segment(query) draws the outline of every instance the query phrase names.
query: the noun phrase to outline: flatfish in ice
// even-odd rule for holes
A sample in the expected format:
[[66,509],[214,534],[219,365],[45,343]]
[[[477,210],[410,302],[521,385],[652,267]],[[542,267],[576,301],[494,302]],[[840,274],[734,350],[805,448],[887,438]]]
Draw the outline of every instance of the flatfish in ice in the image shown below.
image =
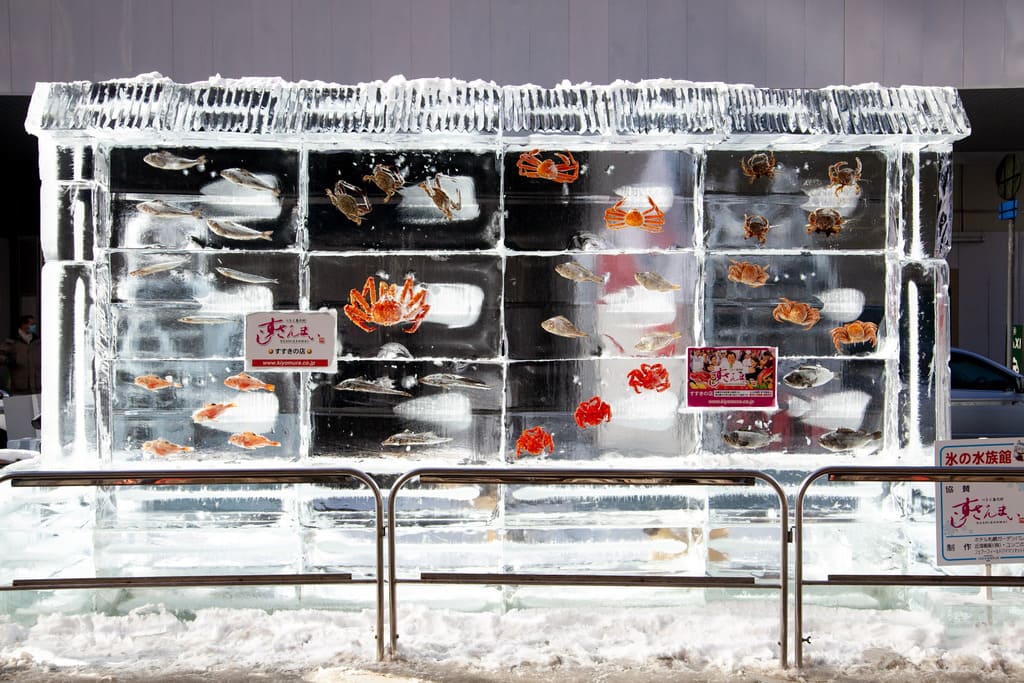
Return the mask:
[[670,282],[659,273],[652,271],[636,272],[634,277],[638,284],[650,291],[665,292],[677,290],[681,290],[681,285],[675,284]]
[[833,372],[819,365],[800,365],[797,368],[783,376],[782,380],[787,386],[798,389],[804,389],[817,387],[823,385],[832,380],[835,376]]
[[452,437],[443,437],[439,436],[432,431],[416,432],[407,429],[390,436],[382,442],[382,446],[395,446],[399,447],[412,446],[424,446],[440,444],[452,441]]
[[603,284],[607,281],[609,274],[602,276],[598,275],[578,262],[570,261],[555,266],[556,273],[565,278],[577,282],[594,282],[599,284]]
[[545,320],[541,323],[541,327],[546,331],[553,335],[570,338],[588,337],[587,333],[581,330],[573,323],[568,319],[563,316],[556,316]]
[[189,217],[200,218],[202,214],[201,209],[197,208],[191,210],[179,207],[161,200],[152,200],[138,203],[135,207],[141,212],[155,217],[164,218],[176,218]]
[[188,169],[205,164],[209,160],[203,155],[193,159],[176,155],[163,149],[162,151],[154,152],[148,154],[143,157],[143,161],[150,166],[163,170],[183,170]]
[[220,172],[221,177],[239,186],[251,189],[270,192],[276,197],[281,196],[281,190],[274,184],[268,183],[248,170],[241,168],[229,168]]
[[398,395],[407,397],[411,397],[411,394],[402,390],[394,388],[394,382],[391,378],[383,377],[371,380],[361,377],[344,380],[333,386],[336,390],[388,395]]
[[207,224],[211,231],[220,236],[228,239],[241,240],[251,240],[262,239],[272,241],[273,230],[262,231],[258,231],[233,221],[207,219]]
[[868,432],[861,430],[854,430],[847,428],[840,428],[820,436],[818,440],[819,444],[830,451],[837,452],[857,449],[875,440],[881,439],[882,431]]
[[722,434],[723,441],[731,447],[745,449],[756,449],[761,448],[771,443],[781,440],[780,435],[760,431],[750,430],[734,430]]
[[460,375],[447,373],[436,373],[419,378],[419,383],[439,387],[446,389],[461,388],[489,390],[492,388],[482,381]]

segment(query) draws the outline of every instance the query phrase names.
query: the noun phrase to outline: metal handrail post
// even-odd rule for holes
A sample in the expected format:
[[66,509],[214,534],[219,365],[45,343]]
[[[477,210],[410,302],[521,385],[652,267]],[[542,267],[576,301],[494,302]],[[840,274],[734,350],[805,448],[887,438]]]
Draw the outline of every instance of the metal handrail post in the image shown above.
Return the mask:
[[406,483],[415,478],[462,483],[523,483],[571,485],[578,484],[645,484],[738,486],[753,485],[755,479],[763,481],[774,490],[780,505],[780,635],[779,648],[781,668],[788,668],[788,528],[789,516],[786,495],[780,484],[771,476],[755,470],[654,470],[632,469],[530,468],[421,468],[405,473],[394,482],[388,495],[387,512],[390,653],[393,658],[397,652],[397,572],[396,549],[396,503],[399,492]]
[[[828,466],[810,473],[803,481],[798,492],[795,509],[794,627],[794,658],[798,668],[803,667],[803,537],[803,515],[806,492],[815,481],[826,475],[833,481],[935,482],[952,481],[987,482],[1024,482],[1024,471],[1012,468],[980,467],[922,467],[888,466],[871,467],[857,466]],[[888,585],[903,585],[896,574]],[[979,581],[988,578],[979,576]]]
[[98,486],[173,486],[264,483],[269,484],[298,483],[329,483],[347,479],[356,479],[365,485],[374,496],[376,564],[376,622],[377,660],[384,660],[384,545],[383,498],[379,487],[369,475],[357,468],[341,468],[214,469],[204,470],[155,470],[149,469],[129,470],[37,471],[11,472],[0,474],[0,484],[9,480],[12,486],[31,487]]

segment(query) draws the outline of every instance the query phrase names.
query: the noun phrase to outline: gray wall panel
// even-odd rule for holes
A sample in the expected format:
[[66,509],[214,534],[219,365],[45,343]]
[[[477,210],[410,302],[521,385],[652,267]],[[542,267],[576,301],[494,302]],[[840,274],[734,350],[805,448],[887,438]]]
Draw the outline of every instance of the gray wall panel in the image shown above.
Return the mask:
[[[372,17],[370,3],[358,2],[336,3],[329,0],[296,0],[296,8],[293,14],[293,38],[294,72],[297,78],[318,79],[342,83],[356,83],[369,80],[373,60],[371,27]],[[308,8],[303,7],[303,17],[299,17],[298,1],[313,7],[319,19],[320,25],[313,25],[313,21],[304,16]],[[298,56],[299,42],[314,41],[319,43],[303,49],[301,63]]]
[[804,55],[807,38],[805,34],[805,0],[766,0],[765,23],[765,86],[786,88],[804,87],[805,77]]
[[157,71],[163,73],[167,72],[167,66],[173,63],[173,40],[174,34],[170,29],[173,24],[173,5],[165,0],[130,0],[131,68],[134,74],[145,73]]
[[[411,68],[411,11],[410,0],[375,0],[371,5],[371,17],[370,32],[372,36],[370,74],[372,78],[385,80],[395,74],[409,75]],[[336,46],[336,48],[345,51],[344,46]]]
[[922,85],[939,85],[962,86],[963,78],[964,38],[963,34],[964,20],[964,0],[930,0],[924,19],[923,34],[925,38],[919,48],[922,54]]
[[174,0],[172,5],[173,11],[172,25],[175,38],[173,49],[172,72],[176,81],[189,82],[204,79],[214,73],[212,10],[209,3],[204,0]]
[[432,77],[450,74],[450,0],[415,0],[411,5],[411,67],[409,73],[410,77]]
[[687,7],[687,23],[686,27],[687,45],[687,77],[692,80],[724,80],[727,61],[727,51],[730,47],[726,38],[728,29],[727,6],[719,0],[689,0]]
[[1004,82],[1024,83],[1024,2],[1016,1],[1007,1],[1006,12],[1004,53]]
[[0,40],[0,75],[0,94],[8,93],[12,91],[12,71],[10,37],[10,4],[9,0],[0,0]]
[[[95,16],[92,24],[93,38],[93,54],[92,58],[93,72],[89,78],[99,80],[136,75],[131,65],[130,7],[129,0],[98,0],[90,8]],[[168,70],[168,75],[174,73]]]
[[530,0],[530,58],[529,71],[526,80],[540,85],[551,86],[567,77],[569,66],[569,9],[568,0]]
[[52,34],[53,76],[55,80],[90,80],[94,79],[93,59],[94,51],[93,8],[77,0],[52,0]]
[[926,7],[924,0],[885,0],[884,19],[884,35],[883,65],[881,82],[888,85],[899,85],[911,83],[921,83],[923,78],[923,67],[921,46],[924,40],[924,19]]
[[647,2],[643,0],[609,0],[608,62],[610,79],[625,79],[636,80],[647,77],[649,73],[647,59]]
[[814,88],[844,82],[844,51],[845,17],[843,0],[806,0],[805,7],[804,45],[805,87]]
[[1003,62],[1005,33],[1004,26],[1006,15],[1006,0],[971,0],[966,7],[964,23],[964,87],[994,87],[1004,82],[1004,66]]
[[687,74],[686,40],[686,16],[687,4],[686,0],[647,0],[647,48],[648,76],[654,78],[685,79]]
[[766,34],[766,8],[764,0],[728,0],[726,4],[727,12],[726,64],[725,73],[727,82],[739,83],[762,84],[766,83]]
[[845,68],[845,83],[855,84],[881,81],[884,65],[884,33],[885,29],[884,8],[884,0],[860,0],[856,2],[847,2],[845,6],[844,35],[844,43],[835,47],[843,51]]
[[450,42],[451,46],[451,76],[464,79],[491,78],[491,47],[490,43],[491,11],[490,3],[477,0],[451,0]]
[[213,62],[218,73],[225,78],[234,78],[256,74],[253,68],[253,55],[255,48],[253,39],[254,27],[251,0],[220,0],[212,3],[213,41],[212,48]]
[[568,78],[574,82],[605,83],[609,81],[609,0],[569,0],[569,63]]
[[51,16],[50,3],[36,0],[10,0],[10,43],[12,74],[12,88],[14,92],[27,94],[32,92],[37,81],[52,80],[53,72],[51,50]]
[[531,43],[532,38],[530,21],[531,7],[531,0],[497,0],[490,4],[489,34],[490,38],[490,68],[489,77],[499,83],[525,83],[530,81]]
[[252,47],[250,59],[250,71],[252,75],[263,76],[279,76],[289,79],[293,79],[292,58],[292,4],[290,0],[251,0],[252,24]]

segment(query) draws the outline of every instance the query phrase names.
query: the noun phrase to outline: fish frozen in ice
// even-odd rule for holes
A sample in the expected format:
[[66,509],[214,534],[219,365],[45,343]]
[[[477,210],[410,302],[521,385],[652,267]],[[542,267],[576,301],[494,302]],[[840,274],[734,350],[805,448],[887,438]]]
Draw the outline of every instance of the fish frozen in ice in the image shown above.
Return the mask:
[[588,337],[587,333],[582,331],[573,323],[568,319],[563,316],[556,316],[545,320],[541,323],[541,327],[546,331],[553,335],[570,338]]
[[609,274],[602,276],[598,275],[578,262],[570,261],[555,266],[556,273],[565,278],[577,282],[594,282],[599,284],[603,284],[607,281]]
[[277,284],[278,280],[274,278],[270,278],[237,270],[231,268],[218,266],[214,269],[222,275],[231,279],[250,284]]
[[226,403],[209,403],[202,408],[195,411],[192,416],[194,422],[199,423],[216,420],[221,414],[230,409],[238,406],[232,402]]
[[143,161],[150,166],[163,170],[184,170],[203,165],[208,161],[204,154],[194,159],[192,159],[176,155],[171,152],[164,150],[147,154],[143,157]]
[[155,392],[165,388],[181,388],[183,384],[173,381],[170,377],[164,378],[154,375],[142,375],[134,378],[133,383],[137,386],[141,387],[150,391]]
[[659,273],[652,271],[646,271],[644,272],[635,272],[634,277],[638,284],[650,291],[665,292],[677,290],[681,290],[681,285],[675,284],[670,282]]
[[191,210],[179,207],[168,203],[162,200],[151,200],[138,203],[135,207],[141,212],[155,217],[164,218],[177,218],[188,217],[201,218],[202,214],[201,209],[197,207]]
[[382,345],[376,354],[376,358],[381,359],[412,359],[413,355],[409,349],[400,343],[396,342],[389,342]]
[[225,386],[239,391],[246,392],[263,390],[269,392],[274,392],[276,385],[266,383],[244,372],[242,372],[227,378],[224,381]]
[[234,322],[234,319],[230,317],[214,315],[191,315],[178,318],[178,322],[197,325],[216,325],[230,323]]
[[394,380],[388,377],[381,377],[373,380],[369,380],[363,377],[345,379],[334,385],[334,389],[342,391],[347,391],[388,395],[396,395],[408,397],[413,395],[403,390],[394,388]]
[[233,221],[207,219],[207,224],[211,231],[220,236],[228,239],[241,240],[251,240],[262,239],[272,241],[273,230],[258,231]]
[[667,346],[675,340],[681,338],[681,333],[674,331],[672,332],[656,332],[643,335],[634,346],[634,349],[641,352],[655,352]]
[[452,441],[452,437],[443,437],[439,436],[432,431],[416,432],[407,429],[390,436],[382,442],[382,446],[395,446],[399,447],[412,446],[423,446],[440,444]]
[[820,436],[818,441],[821,446],[833,452],[838,452],[857,449],[871,442],[882,438],[882,431],[868,432],[861,430],[855,430],[847,428],[840,428]]
[[276,197],[281,196],[281,190],[274,184],[268,183],[248,170],[241,168],[229,168],[220,172],[221,177],[239,186],[251,189],[270,192]]
[[771,443],[781,440],[781,436],[777,434],[771,434],[766,432],[751,430],[733,430],[722,434],[723,441],[731,447],[745,449],[756,449],[761,448]]
[[595,233],[587,231],[581,231],[573,235],[570,239],[567,247],[572,250],[591,251],[603,250],[608,248],[607,242]]
[[142,448],[143,452],[163,457],[169,455],[182,452],[190,452],[194,450],[194,447],[180,445],[163,438],[147,441],[143,443]]
[[232,445],[247,449],[254,449],[266,447],[278,447],[282,444],[277,441],[273,441],[264,436],[247,430],[246,432],[234,433],[229,436],[228,442]]
[[783,376],[782,380],[787,386],[798,389],[806,389],[821,386],[832,380],[835,376],[833,372],[819,365],[805,365],[800,366]]
[[142,277],[161,272],[172,270],[181,266],[190,261],[190,257],[185,256],[155,263],[129,272],[129,276],[136,277]]
[[446,389],[461,388],[489,390],[492,388],[482,381],[460,375],[448,373],[436,373],[419,378],[419,383],[439,387]]

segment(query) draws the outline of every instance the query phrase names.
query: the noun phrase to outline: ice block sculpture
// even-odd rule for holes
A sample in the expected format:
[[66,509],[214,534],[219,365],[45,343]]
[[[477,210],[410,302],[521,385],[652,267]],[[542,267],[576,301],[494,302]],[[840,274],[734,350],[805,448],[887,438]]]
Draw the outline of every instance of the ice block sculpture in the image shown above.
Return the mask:
[[[947,253],[950,247],[951,145],[970,131],[959,96],[950,88],[864,86],[795,90],[665,80],[546,88],[438,79],[381,81],[350,86],[269,79],[215,80],[188,84],[143,77],[124,81],[38,84],[26,127],[40,139],[43,214],[45,354],[43,459],[54,464],[70,456],[107,463],[209,464],[336,460],[387,476],[424,464],[749,467],[773,470],[790,485],[813,467],[840,462],[929,463],[931,443],[948,434]],[[646,509],[645,518],[608,542],[620,542],[643,527],[661,539],[666,509],[683,510],[675,527],[708,527],[707,499],[674,491],[645,507],[607,493],[551,501],[529,490],[454,496],[428,518],[501,519],[512,528],[535,513],[573,516],[588,510]],[[247,311],[337,310],[338,373],[243,373],[242,323]],[[778,411],[694,410],[685,404],[687,346],[777,346]],[[324,498],[310,503],[299,517],[333,509]],[[317,545],[315,566],[333,563]]]

